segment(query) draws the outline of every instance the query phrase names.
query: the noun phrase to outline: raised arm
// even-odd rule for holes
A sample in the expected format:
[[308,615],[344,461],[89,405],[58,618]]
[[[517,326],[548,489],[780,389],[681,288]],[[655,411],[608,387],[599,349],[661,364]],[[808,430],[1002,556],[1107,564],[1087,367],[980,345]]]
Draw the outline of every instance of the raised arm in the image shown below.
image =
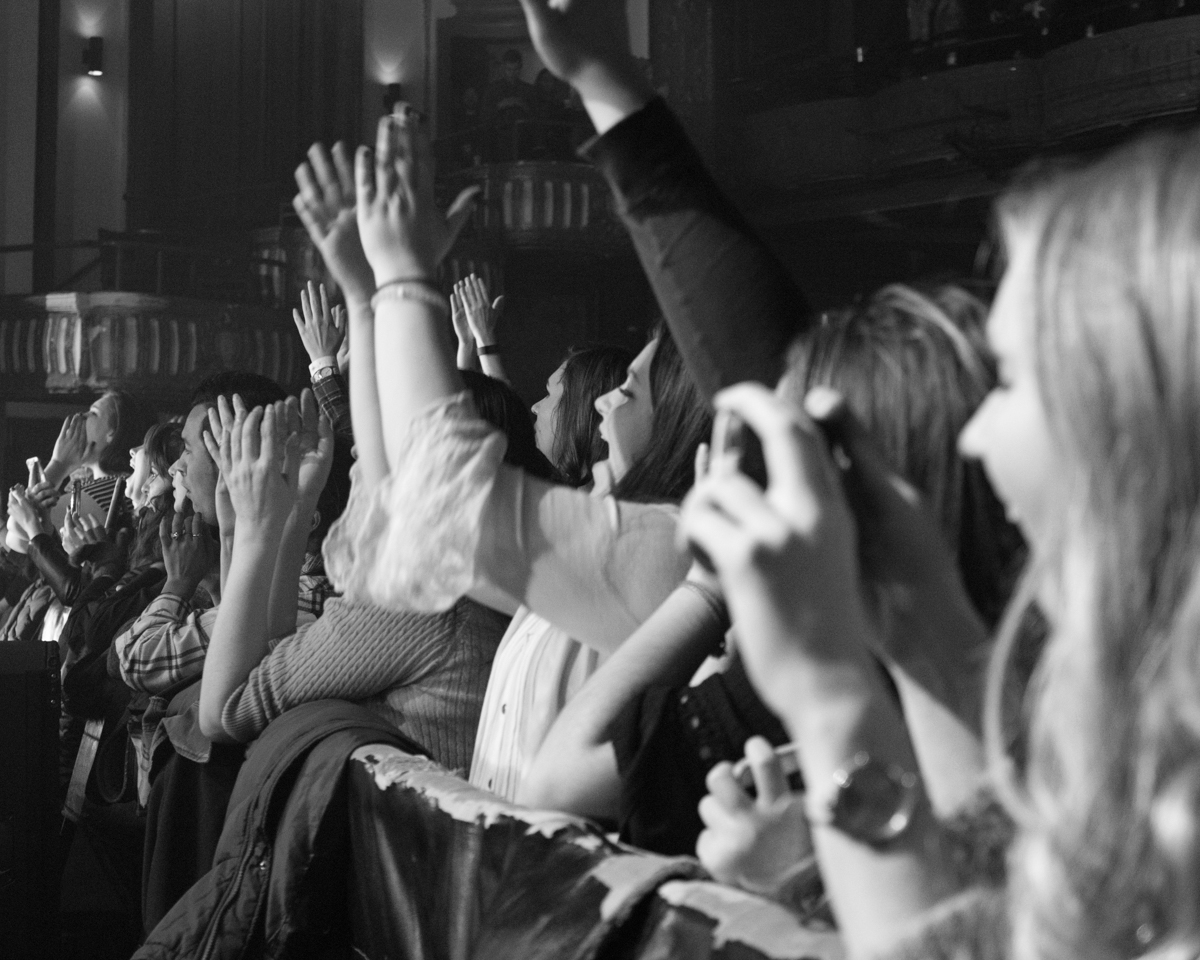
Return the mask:
[[363,248],[374,275],[375,339],[375,365],[389,467],[394,465],[404,435],[413,418],[431,402],[462,390],[450,337],[449,304],[436,286],[437,268],[465,222],[475,190],[463,192],[444,218],[434,202],[434,172],[430,147],[415,110],[383,117],[378,124],[376,151],[361,147],[356,157],[357,217]]
[[462,306],[464,317],[480,367],[485,374],[508,384],[509,380],[501,356],[497,330],[504,303],[503,294],[492,300],[485,281],[476,274],[472,274],[455,284],[455,294]]
[[285,527],[297,499],[296,451],[285,453],[285,438],[275,405],[246,412],[239,403],[232,427],[225,431],[218,453],[237,515],[237,521],[227,594],[222,598],[204,666],[199,709],[199,724],[204,735],[218,742],[231,742],[220,721],[226,702],[268,652],[270,636],[270,591]]
[[652,684],[685,685],[708,654],[718,647],[729,625],[722,598],[708,583],[709,576],[695,567],[686,582],[673,591],[669,597],[605,662],[561,712],[543,742],[527,775],[523,778],[518,801],[530,806],[561,810],[594,817],[616,817],[621,784],[610,734],[613,725],[628,706]]
[[355,212],[355,188],[353,171],[344,144],[335,144],[331,154],[319,143],[310,148],[308,160],[297,168],[295,176],[300,190],[292,203],[345,296],[348,314],[347,336],[350,343],[351,365],[354,371],[350,384],[351,416],[359,469],[359,481],[368,492],[387,475],[388,469],[384,445],[375,360],[374,320],[371,305],[374,282],[372,271],[364,255]]
[[352,436],[351,410],[340,370],[340,361],[346,336],[346,321],[345,310],[337,306],[330,306],[324,284],[315,285],[310,281],[301,294],[301,311],[293,310],[293,318],[310,360],[309,368],[313,391],[336,433]]
[[774,385],[783,371],[788,345],[807,320],[810,306],[785,269],[716,184],[675,118],[649,87],[629,54],[623,5],[606,0],[521,0],[535,48],[550,70],[577,89],[600,136],[583,151],[606,176],[618,202],[618,207],[674,338],[697,385],[708,395],[725,386],[748,380]]

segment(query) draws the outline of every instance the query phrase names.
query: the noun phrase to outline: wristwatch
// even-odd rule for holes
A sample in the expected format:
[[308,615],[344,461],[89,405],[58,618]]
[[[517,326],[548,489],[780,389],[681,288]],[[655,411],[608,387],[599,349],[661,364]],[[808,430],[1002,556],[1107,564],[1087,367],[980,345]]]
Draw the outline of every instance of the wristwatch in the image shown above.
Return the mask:
[[314,383],[338,372],[336,358],[332,357],[321,357],[309,364],[310,378]]
[[873,757],[867,751],[858,751],[848,765],[834,773],[834,792],[827,799],[821,800],[810,794],[805,809],[812,825],[829,826],[859,841],[875,847],[885,846],[899,839],[910,828],[923,796],[918,774],[898,765],[884,762]]

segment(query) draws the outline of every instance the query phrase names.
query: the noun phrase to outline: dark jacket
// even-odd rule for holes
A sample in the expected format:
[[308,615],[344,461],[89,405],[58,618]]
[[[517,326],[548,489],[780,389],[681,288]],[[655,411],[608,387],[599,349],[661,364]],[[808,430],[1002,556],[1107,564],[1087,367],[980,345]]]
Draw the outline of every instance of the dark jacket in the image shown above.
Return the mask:
[[345,778],[348,758],[353,750],[368,743],[387,743],[407,752],[425,753],[376,714],[356,704],[326,700],[300,705],[273,722],[251,747],[237,780],[211,871],[195,884],[159,923],[135,957],[222,960],[254,955],[274,956],[349,940],[345,898],[348,836]]

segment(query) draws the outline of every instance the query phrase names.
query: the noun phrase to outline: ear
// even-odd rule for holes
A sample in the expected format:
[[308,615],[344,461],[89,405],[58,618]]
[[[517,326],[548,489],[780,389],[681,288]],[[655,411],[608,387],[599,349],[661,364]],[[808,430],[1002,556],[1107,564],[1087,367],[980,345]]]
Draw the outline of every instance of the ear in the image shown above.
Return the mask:
[[314,510],[312,520],[310,527],[310,533],[314,532],[317,529],[321,522],[321,515],[319,510]]

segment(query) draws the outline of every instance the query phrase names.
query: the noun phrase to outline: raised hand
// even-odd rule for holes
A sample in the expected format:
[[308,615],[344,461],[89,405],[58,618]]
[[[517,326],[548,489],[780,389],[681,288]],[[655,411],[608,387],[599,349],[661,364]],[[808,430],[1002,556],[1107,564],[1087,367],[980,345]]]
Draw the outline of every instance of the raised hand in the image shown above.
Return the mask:
[[345,325],[338,323],[340,314],[336,308],[330,309],[324,283],[318,286],[309,281],[306,290],[301,290],[301,311],[293,310],[294,321],[312,363],[324,358],[337,358],[345,335]]
[[344,376],[348,370],[350,363],[350,332],[345,309],[342,305],[336,305],[333,309],[335,326],[344,333],[336,356],[338,369]]
[[698,839],[696,853],[701,862],[717,880],[779,900],[798,877],[816,882],[818,876],[802,794],[790,791],[770,744],[759,736],[747,741],[746,752],[756,789],[756,797],[751,799],[734,777],[730,763],[714,765],[707,778],[709,793],[700,803],[699,812],[706,828]]
[[625,4],[611,0],[521,0],[532,42],[541,60],[555,76],[573,85],[586,81],[586,75],[614,65],[624,66],[630,59]]
[[9,495],[8,504],[9,517],[14,521],[27,539],[31,540],[40,534],[52,532],[45,515],[28,496],[24,487],[19,485],[12,488]]
[[685,502],[680,530],[714,562],[738,630],[738,644],[748,671],[764,700],[776,711],[785,715],[798,695],[796,683],[816,676],[812,668],[851,661],[860,667],[868,657],[864,645],[872,634],[861,593],[856,524],[842,489],[842,479],[821,430],[807,417],[760,385],[742,384],[719,393],[715,403],[738,414],[761,439],[769,478],[767,490],[730,467],[726,458],[713,457],[708,475],[698,482]]
[[358,224],[366,257],[373,270],[376,287],[399,280],[434,280],[439,264],[448,253],[469,216],[478,187],[471,187],[461,192],[443,217],[434,200],[434,167],[429,142],[416,111],[404,109],[379,120],[375,153],[361,146],[356,156],[355,173]]
[[199,514],[176,512],[162,520],[160,524],[160,541],[167,578],[162,591],[189,600],[194,594],[196,589],[213,570],[219,560],[219,546],[208,530]]
[[294,468],[286,474],[286,411],[283,404],[256,408],[248,412],[236,396],[234,424],[221,441],[221,458],[229,464],[226,481],[237,518],[239,537],[244,526],[278,537],[296,501],[298,488],[298,471]]
[[455,293],[459,299],[471,334],[479,347],[495,345],[497,341],[497,326],[504,302],[503,294],[490,302],[486,282],[476,274],[472,274],[455,284]]
[[59,466],[64,475],[73,471],[83,464],[87,454],[88,442],[86,432],[86,414],[73,414],[65,418],[52,452],[51,463]]
[[373,274],[364,254],[355,212],[355,182],[350,161],[344,144],[339,142],[333,146],[332,155],[322,144],[315,144],[308,150],[308,160],[295,169],[295,177],[299,190],[292,204],[314,243],[320,251],[331,274],[342,290],[348,304],[368,304],[375,288]]
[[[327,482],[332,463],[334,448],[334,435],[332,426],[320,410],[314,395],[310,389],[305,389],[301,394],[298,407],[299,417],[298,421],[296,461],[297,476],[296,481],[299,500],[306,505],[315,506]],[[289,398],[290,403],[296,398]]]
[[229,464],[222,454],[222,443],[235,421],[235,414],[233,406],[225,396],[218,396],[216,405],[208,409],[209,431],[201,433],[207,450],[217,467],[218,473],[215,488],[215,507],[220,537],[231,538],[236,528],[236,513],[229,495],[228,486],[225,479]]

